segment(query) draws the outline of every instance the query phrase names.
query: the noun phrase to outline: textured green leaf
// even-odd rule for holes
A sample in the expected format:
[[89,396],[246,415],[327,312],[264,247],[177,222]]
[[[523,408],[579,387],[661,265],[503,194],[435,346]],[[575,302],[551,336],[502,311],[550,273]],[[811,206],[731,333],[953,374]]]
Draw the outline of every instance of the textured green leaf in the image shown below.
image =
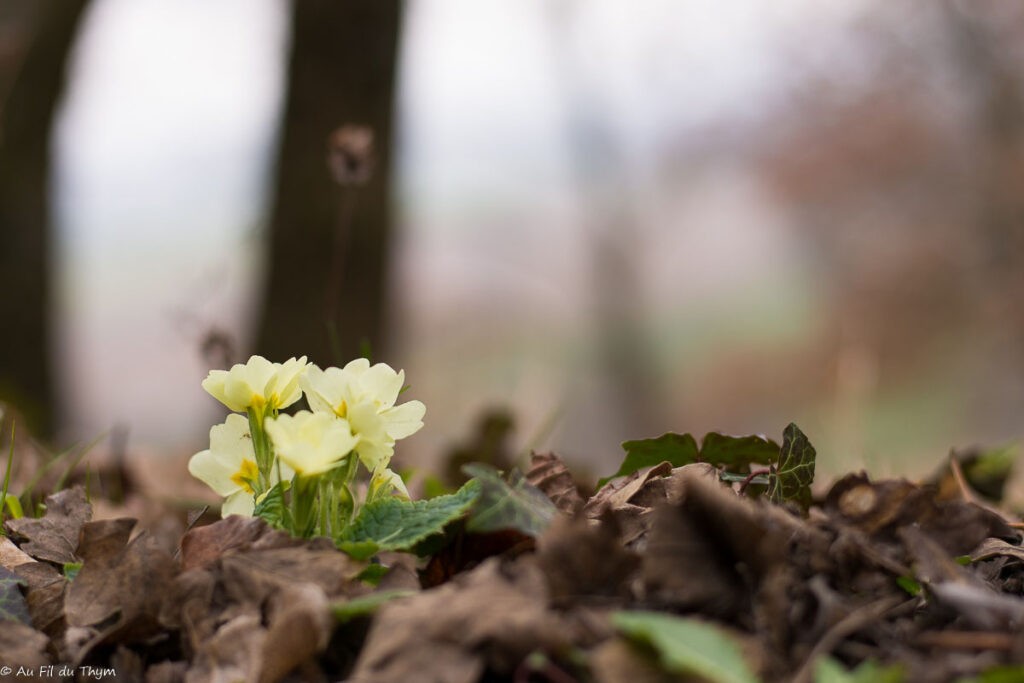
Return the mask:
[[339,603],[334,604],[330,607],[337,622],[344,623],[359,617],[370,615],[376,612],[379,607],[393,600],[415,594],[415,591],[405,590],[388,590],[372,593]]
[[873,661],[869,660],[862,663],[855,669],[847,671],[839,662],[828,656],[817,659],[815,666],[814,683],[902,683],[905,679],[902,667],[897,665],[889,666],[883,666]]
[[288,508],[285,502],[284,493],[285,481],[280,481],[269,490],[264,498],[256,504],[253,514],[254,517],[261,518],[274,528],[281,528],[287,526],[285,517],[288,512]]
[[611,617],[613,625],[623,634],[632,640],[652,647],[658,655],[662,668],[671,673],[696,675],[712,683],[757,683],[757,679],[745,661],[739,643],[720,628],[703,621],[654,612],[629,611],[612,613]]
[[724,435],[717,432],[709,432],[703,439],[699,455],[701,461],[736,471],[757,463],[764,465],[775,461],[780,450],[779,444],[775,441],[759,435],[741,436]]
[[346,529],[338,548],[358,558],[366,558],[379,551],[394,550],[407,550],[429,536],[442,532],[446,525],[464,515],[480,495],[480,484],[471,480],[455,493],[426,500],[407,501],[394,497],[381,498],[363,506],[350,526]]
[[621,445],[626,452],[626,456],[617,472],[611,476],[599,480],[598,487],[604,486],[610,479],[631,474],[641,469],[654,466],[666,461],[677,467],[697,462],[699,457],[699,451],[695,438],[689,433],[681,435],[670,432],[656,438],[628,441]]
[[771,502],[780,503],[790,501],[799,504],[805,511],[811,504],[811,492],[810,487],[814,478],[816,452],[804,433],[794,424],[790,423],[784,431],[782,444],[779,454],[778,461],[770,478],[767,494]]
[[527,481],[522,473],[517,470],[509,472],[506,479],[492,466],[479,463],[464,465],[462,471],[480,483],[480,496],[470,514],[466,527],[470,532],[486,532],[513,529],[534,537],[539,536],[557,516],[558,510],[546,495]]
[[31,619],[26,601],[18,586],[27,584],[20,576],[4,567],[0,567],[0,622],[7,621],[19,621],[26,624],[31,625]]

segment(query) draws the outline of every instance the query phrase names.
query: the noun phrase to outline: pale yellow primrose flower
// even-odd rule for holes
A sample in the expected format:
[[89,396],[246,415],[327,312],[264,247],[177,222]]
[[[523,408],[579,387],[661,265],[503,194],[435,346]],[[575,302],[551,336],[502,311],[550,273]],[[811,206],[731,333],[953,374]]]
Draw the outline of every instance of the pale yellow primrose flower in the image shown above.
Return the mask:
[[383,487],[389,487],[389,490],[396,490],[402,498],[407,500],[411,497],[401,477],[395,472],[387,468],[380,468],[372,472],[370,487],[371,491],[377,490]]
[[404,383],[404,371],[396,371],[386,364],[381,363],[371,366],[367,359],[362,358],[351,361],[343,368],[330,368],[323,370],[311,364],[300,380],[311,408],[318,412],[332,413],[348,420],[354,433],[359,436],[358,453],[365,466],[373,472],[387,466],[393,453],[395,441],[413,434],[423,426],[422,419],[426,410],[423,403],[415,400],[396,406],[396,401]]
[[[226,498],[222,506],[222,516],[235,515],[252,516],[254,508],[254,491],[252,485],[258,478],[258,473],[252,440],[247,419],[241,415],[230,414],[224,423],[210,428],[210,448],[193,455],[188,464],[189,472],[212,488],[219,495]],[[290,480],[293,473],[286,465],[282,464],[281,475]],[[272,482],[277,483],[277,471],[272,473]]]
[[344,457],[356,448],[359,438],[354,436],[347,420],[337,418],[331,414],[300,411],[293,416],[285,414],[265,421],[265,428],[272,441],[279,460],[288,465],[300,476],[310,476],[323,473],[341,464]]
[[307,367],[305,355],[298,359],[292,358],[284,363],[272,363],[259,355],[253,355],[246,364],[236,364],[229,370],[212,370],[202,384],[203,388],[232,411],[245,412],[251,407],[259,411],[285,408],[301,398],[300,379]]

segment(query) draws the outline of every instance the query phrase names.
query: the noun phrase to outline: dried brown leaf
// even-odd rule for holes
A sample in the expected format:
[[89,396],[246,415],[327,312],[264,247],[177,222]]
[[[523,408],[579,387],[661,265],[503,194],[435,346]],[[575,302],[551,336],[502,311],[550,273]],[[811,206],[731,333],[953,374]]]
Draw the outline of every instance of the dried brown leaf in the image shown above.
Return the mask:
[[558,518],[539,540],[537,558],[547,577],[552,596],[556,600],[592,597],[628,597],[631,577],[639,567],[640,560],[637,555],[623,547],[614,518],[609,514],[597,525],[592,525],[582,518]]
[[47,563],[35,561],[17,566],[16,573],[27,581],[28,587],[26,597],[32,621],[37,629],[52,636],[62,629],[64,616],[64,597],[68,582],[58,569]]
[[307,583],[317,586],[330,598],[355,595],[365,591],[357,578],[366,565],[335,549],[330,542],[322,543],[313,541],[289,547],[252,548],[227,554],[219,562],[224,587],[230,599],[242,602],[248,601],[260,604],[276,591],[296,584]]
[[698,609],[711,616],[728,618],[749,607],[752,593],[760,579],[787,559],[789,543],[804,540],[808,543],[814,534],[805,524],[776,506],[739,497],[730,488],[709,480],[699,469],[678,475],[682,501],[679,505],[666,505],[657,509],[644,558],[643,573],[645,586],[651,595],[668,604],[687,609]]
[[50,680],[39,673],[41,666],[49,663],[49,659],[46,654],[46,650],[49,640],[47,636],[28,625],[18,622],[5,622],[0,630],[0,664],[8,667],[12,667],[17,671],[19,667],[32,671],[32,676],[19,678],[18,680]]
[[672,474],[673,469],[670,463],[664,462],[654,467],[635,472],[621,479],[613,480],[600,489],[586,504],[584,510],[585,516],[593,519],[599,517],[604,508],[609,507],[613,510],[632,503],[632,499],[636,496],[646,487],[652,486],[663,492],[664,482],[658,482],[663,478]]
[[181,540],[181,563],[184,570],[208,565],[229,550],[247,547],[274,531],[260,518],[248,518],[237,515],[231,515],[212,524],[190,530]]
[[1008,557],[1024,562],[1024,547],[1017,545],[1013,545],[1001,539],[993,538],[988,538],[970,553],[971,562],[976,562],[987,559],[1003,556]]
[[267,648],[267,633],[261,624],[261,620],[258,614],[244,614],[227,621],[217,630],[215,634],[203,643],[200,650],[196,652],[186,678],[189,683],[222,683],[228,681],[235,683],[259,683],[262,654]]
[[11,569],[23,564],[35,562],[35,560],[19,548],[6,536],[0,536],[0,567]]
[[273,646],[262,653],[260,683],[272,683],[279,680],[302,663],[308,661],[327,646],[334,625],[327,598],[320,588],[310,583],[301,583],[284,588],[274,595],[270,603],[267,639]]
[[560,512],[570,516],[576,514],[583,506],[585,502],[580,494],[578,486],[572,475],[560,457],[553,453],[535,453],[531,453],[531,464],[526,476],[527,481],[539,489],[550,498]]
[[81,526],[91,518],[91,507],[81,486],[63,490],[46,498],[46,512],[44,516],[37,519],[25,517],[6,521],[5,528],[17,539],[21,539],[20,547],[26,553],[39,560],[44,560],[61,564],[75,562],[79,559],[76,553]]
[[507,566],[492,558],[473,571],[460,575],[444,586],[383,606],[375,619],[350,681],[382,683],[397,683],[415,680],[469,683],[477,680],[485,664],[496,671],[508,674],[526,655],[535,650],[558,651],[572,641],[569,630],[556,614],[548,610],[544,576],[535,565],[521,560]]
[[117,546],[126,539],[131,520],[104,520],[83,526],[82,547],[86,557],[81,571],[68,587],[65,599],[65,616],[69,626],[96,630],[96,635],[74,652],[74,660],[81,661],[94,646],[102,642],[127,643],[145,639],[160,631],[159,617],[163,600],[168,594],[178,569],[172,557],[160,547],[159,541],[144,532],[118,551]]

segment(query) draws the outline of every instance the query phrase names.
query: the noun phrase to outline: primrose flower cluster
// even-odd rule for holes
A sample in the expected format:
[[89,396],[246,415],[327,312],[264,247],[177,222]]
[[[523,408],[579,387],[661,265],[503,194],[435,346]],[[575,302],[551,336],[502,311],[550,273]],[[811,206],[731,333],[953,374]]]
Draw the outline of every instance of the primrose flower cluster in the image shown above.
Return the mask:
[[[352,517],[356,508],[356,476],[360,462],[370,474],[365,502],[394,493],[409,497],[401,478],[389,468],[396,441],[411,435],[422,427],[426,407],[418,400],[395,405],[404,383],[404,374],[383,363],[372,365],[365,359],[356,359],[341,368],[322,369],[306,362],[306,357],[275,364],[259,356],[252,356],[247,363],[234,365],[230,370],[212,370],[201,386],[235,413],[210,430],[210,448],[193,455],[188,471],[225,498],[221,514],[253,515],[258,505],[275,492],[283,501],[286,491],[291,505],[284,507],[278,524],[303,537],[315,532],[337,536]],[[304,394],[311,409],[288,415],[279,412],[297,402]]]

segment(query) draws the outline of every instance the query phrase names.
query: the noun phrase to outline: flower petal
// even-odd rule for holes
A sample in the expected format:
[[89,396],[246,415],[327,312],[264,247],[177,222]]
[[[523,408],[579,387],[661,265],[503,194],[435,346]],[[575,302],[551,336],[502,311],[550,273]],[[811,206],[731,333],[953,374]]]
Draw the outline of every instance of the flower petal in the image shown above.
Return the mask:
[[231,515],[238,515],[252,518],[255,506],[254,495],[245,491],[241,491],[233,495],[227,497],[221,507],[222,518]]
[[423,419],[426,409],[422,401],[414,400],[385,410],[381,412],[381,416],[386,426],[386,430],[390,438],[394,440],[405,438],[413,434],[423,427]]

